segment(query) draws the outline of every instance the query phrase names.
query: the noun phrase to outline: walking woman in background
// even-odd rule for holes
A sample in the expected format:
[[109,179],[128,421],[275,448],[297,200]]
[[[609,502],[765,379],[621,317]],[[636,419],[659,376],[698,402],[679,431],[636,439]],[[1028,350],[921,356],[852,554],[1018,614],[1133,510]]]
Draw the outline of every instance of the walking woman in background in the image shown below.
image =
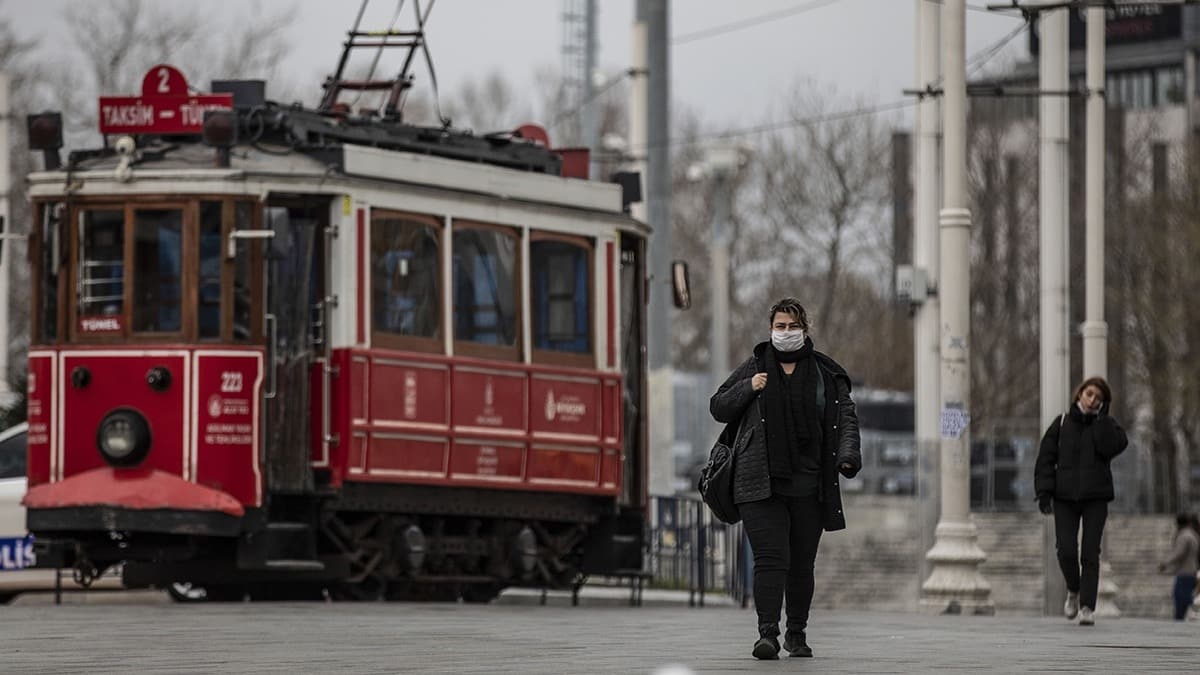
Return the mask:
[[828,356],[814,350],[805,309],[792,297],[777,302],[768,312],[771,339],[754,346],[753,353],[729,377],[711,398],[710,411],[718,423],[739,423],[740,432],[734,443],[733,493],[754,553],[753,592],[760,635],[751,652],[758,659],[778,659],[781,607],[786,594],[787,628],[783,647],[791,656],[812,657],[805,635],[814,591],[814,565],[821,533],[845,528],[837,474],[852,478],[861,468],[860,440],[854,404],[850,397],[850,382],[845,370]]
[[1177,529],[1173,549],[1169,557],[1159,565],[1159,571],[1173,574],[1175,578],[1173,591],[1174,607],[1175,620],[1182,621],[1193,601],[1193,593],[1196,584],[1197,570],[1200,563],[1200,533],[1196,519],[1189,514],[1181,513],[1176,516]]
[[[1109,504],[1115,497],[1110,462],[1125,449],[1128,443],[1124,429],[1108,414],[1112,398],[1111,388],[1102,377],[1090,377],[1076,388],[1071,407],[1051,424],[1042,438],[1035,468],[1035,491],[1041,513],[1054,516],[1057,556],[1068,591],[1064,612],[1068,619],[1078,619],[1080,625],[1093,625],[1098,589],[1101,541]],[[1083,529],[1081,551],[1077,543],[1081,521]]]

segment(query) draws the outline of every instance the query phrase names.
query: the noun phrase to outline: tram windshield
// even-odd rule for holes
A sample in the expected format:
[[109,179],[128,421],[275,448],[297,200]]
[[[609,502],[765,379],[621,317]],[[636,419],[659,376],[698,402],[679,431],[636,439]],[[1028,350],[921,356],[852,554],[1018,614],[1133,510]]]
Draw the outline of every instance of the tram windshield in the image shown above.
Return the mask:
[[34,338],[38,343],[159,341],[258,342],[262,331],[252,317],[262,286],[254,270],[261,270],[261,254],[255,242],[238,244],[231,258],[225,243],[231,230],[253,228],[254,202],[222,198],[162,199],[149,198],[130,203],[78,200],[69,205],[55,202],[38,203],[37,225],[31,238],[35,285]]

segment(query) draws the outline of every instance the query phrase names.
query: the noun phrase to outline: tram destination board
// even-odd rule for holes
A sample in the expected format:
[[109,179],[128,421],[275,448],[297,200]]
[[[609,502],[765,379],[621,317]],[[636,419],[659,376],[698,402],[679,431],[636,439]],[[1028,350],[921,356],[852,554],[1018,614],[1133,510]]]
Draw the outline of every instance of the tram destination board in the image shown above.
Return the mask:
[[233,108],[232,94],[192,94],[183,74],[176,68],[162,64],[150,69],[144,77],[141,96],[104,96],[99,98],[99,127],[102,134],[199,134],[202,129],[203,117],[205,110]]

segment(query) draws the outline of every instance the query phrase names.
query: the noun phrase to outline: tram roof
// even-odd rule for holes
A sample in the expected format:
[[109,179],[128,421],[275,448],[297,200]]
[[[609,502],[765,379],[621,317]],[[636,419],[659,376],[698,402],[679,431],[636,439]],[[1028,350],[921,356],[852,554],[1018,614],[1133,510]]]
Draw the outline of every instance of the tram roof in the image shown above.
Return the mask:
[[647,234],[650,228],[622,212],[621,187],[615,184],[572,178],[422,153],[338,142],[303,149],[265,141],[231,148],[229,167],[216,167],[216,150],[192,138],[148,142],[138,147],[129,166],[130,180],[122,181],[118,172],[125,158],[111,148],[73,153],[65,168],[29,174],[32,196],[52,196],[64,193],[68,179],[76,184],[73,192],[80,195],[154,191],[153,185],[186,181],[202,184],[201,191],[224,192],[215,184],[247,181],[285,182],[298,191],[305,191],[306,184],[319,191],[400,185],[479,195],[508,200],[602,213],[622,219],[622,228]]

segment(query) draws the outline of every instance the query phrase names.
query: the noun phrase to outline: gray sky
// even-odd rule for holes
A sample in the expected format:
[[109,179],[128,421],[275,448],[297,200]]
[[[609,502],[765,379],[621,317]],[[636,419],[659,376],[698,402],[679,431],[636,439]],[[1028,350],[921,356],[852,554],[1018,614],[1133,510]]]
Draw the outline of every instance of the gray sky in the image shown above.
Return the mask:
[[[674,45],[671,51],[674,101],[696,112],[711,127],[745,127],[780,117],[781,93],[803,76],[836,85],[840,93],[882,102],[897,101],[914,80],[914,0],[781,0],[740,0],[734,3],[711,0],[673,0],[672,35],[680,36],[746,19],[814,5],[813,9],[720,35]],[[534,72],[540,67],[557,67],[560,62],[562,0],[437,0],[426,33],[443,91],[496,69],[530,92],[534,84]],[[333,70],[344,38],[360,5],[357,0],[295,0],[298,14],[291,31],[295,43],[289,62],[283,69],[291,79],[318,91],[321,77]],[[0,16],[18,27],[19,33],[39,39],[44,58],[53,58],[66,34],[62,14],[93,4],[91,0],[2,0]],[[633,0],[603,0],[600,4],[600,66],[610,73],[629,66]],[[1019,18],[974,10],[967,12],[967,50],[970,55],[996,42],[1020,24]],[[385,28],[395,9],[395,1],[375,0],[369,9],[364,28]],[[995,65],[1027,53],[1027,38],[1022,34],[989,64]],[[244,0],[202,0],[206,13],[244,7]],[[183,0],[154,0],[166,6],[183,4]],[[411,21],[411,3],[405,7],[402,21]],[[981,9],[985,0],[969,0],[968,4]],[[263,0],[268,9],[276,0]],[[187,64],[177,64],[187,75]]]

